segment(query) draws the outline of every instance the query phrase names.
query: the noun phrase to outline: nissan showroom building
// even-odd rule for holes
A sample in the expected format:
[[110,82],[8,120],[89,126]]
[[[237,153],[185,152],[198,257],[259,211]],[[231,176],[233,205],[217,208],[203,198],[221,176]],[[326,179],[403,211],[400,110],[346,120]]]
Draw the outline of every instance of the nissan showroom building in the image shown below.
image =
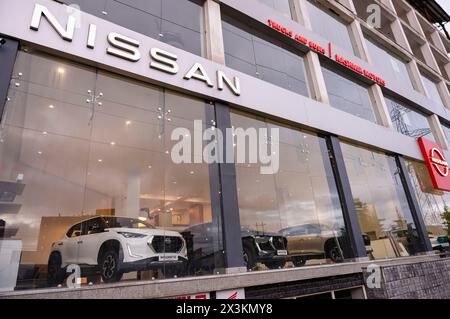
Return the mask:
[[450,218],[450,65],[450,38],[435,26],[450,21],[450,16],[434,1],[402,0],[56,0],[0,0],[0,298],[180,298],[185,299],[232,298],[450,298],[449,222]]

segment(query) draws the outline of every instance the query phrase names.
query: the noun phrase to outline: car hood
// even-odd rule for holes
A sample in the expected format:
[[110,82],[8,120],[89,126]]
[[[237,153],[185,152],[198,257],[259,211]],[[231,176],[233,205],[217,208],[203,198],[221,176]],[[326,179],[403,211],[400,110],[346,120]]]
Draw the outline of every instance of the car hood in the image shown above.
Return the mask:
[[111,232],[117,232],[115,233],[123,232],[127,232],[134,233],[143,234],[151,236],[151,235],[158,236],[182,237],[180,233],[173,231],[154,228],[156,229],[147,228],[143,229],[131,228],[120,227],[122,228],[111,228],[105,229]]

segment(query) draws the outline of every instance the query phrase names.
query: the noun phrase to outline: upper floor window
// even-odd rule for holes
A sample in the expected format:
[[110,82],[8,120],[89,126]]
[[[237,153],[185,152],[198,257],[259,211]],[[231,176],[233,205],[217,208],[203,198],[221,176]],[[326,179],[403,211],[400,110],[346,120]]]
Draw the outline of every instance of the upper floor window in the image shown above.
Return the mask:
[[198,55],[203,55],[203,44],[202,40],[203,20],[202,1],[198,0],[153,0],[149,1],[123,0],[71,0],[66,3],[79,5],[81,10],[145,35]]
[[385,99],[387,104],[391,119],[393,124],[397,131],[405,135],[417,138],[421,137],[425,137],[431,140],[435,140],[433,135],[428,121],[426,115],[423,114],[401,103],[396,100],[386,97]]
[[347,26],[342,22],[341,22],[336,14],[330,11],[326,12],[321,9],[314,4],[309,1],[306,1],[309,15],[313,30],[322,36],[335,44],[339,47],[353,54],[354,52],[351,40]]
[[281,47],[282,44],[277,44],[272,40],[267,39],[265,35],[254,30],[246,25],[231,18],[223,16],[223,31],[225,51],[226,65],[247,74],[308,97],[309,93],[305,72],[304,62],[302,57],[286,48]]
[[289,0],[258,0],[258,1],[267,5],[285,16],[290,19],[292,18]]
[[331,106],[332,106],[341,110],[372,122],[376,122],[376,120],[367,88],[359,84],[348,79],[342,75],[323,67],[322,69],[328,93]]
[[423,82],[429,98],[434,101],[440,105],[444,105],[438,89],[437,85],[438,84],[422,74],[421,77]]
[[366,38],[366,41],[368,48],[371,60],[374,65],[389,82],[396,83],[401,83],[406,89],[414,90],[407,68],[406,64],[399,58],[385,49],[380,46],[376,44],[371,40]]

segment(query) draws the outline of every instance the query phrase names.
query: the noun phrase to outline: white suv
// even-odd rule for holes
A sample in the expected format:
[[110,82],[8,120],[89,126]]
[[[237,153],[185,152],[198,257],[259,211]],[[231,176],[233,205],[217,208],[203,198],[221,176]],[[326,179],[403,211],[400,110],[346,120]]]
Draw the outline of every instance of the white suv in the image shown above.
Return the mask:
[[64,281],[66,274],[65,269],[68,265],[75,264],[80,266],[83,274],[100,274],[104,282],[112,282],[119,281],[124,273],[134,271],[154,269],[161,269],[167,277],[184,272],[187,259],[186,243],[180,233],[155,228],[138,219],[122,217],[98,216],[78,223],[72,226],[61,240],[53,243],[48,263],[48,280],[50,285],[59,284]]

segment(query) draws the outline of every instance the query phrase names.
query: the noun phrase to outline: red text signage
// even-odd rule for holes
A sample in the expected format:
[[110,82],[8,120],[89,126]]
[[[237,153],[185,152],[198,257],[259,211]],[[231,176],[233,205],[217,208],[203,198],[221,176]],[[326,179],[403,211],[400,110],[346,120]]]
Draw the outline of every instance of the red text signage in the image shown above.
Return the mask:
[[309,40],[301,35],[292,33],[294,32],[270,19],[268,21],[268,25],[272,28],[291,38],[302,44],[307,46],[314,51],[320,54],[324,55],[328,55],[329,58],[334,60],[344,66],[366,77],[375,82],[381,86],[385,86],[385,81],[371,72],[344,58],[337,54],[333,55],[331,41],[328,45],[328,53],[325,48],[314,42]]
[[420,137],[418,141],[421,150],[427,167],[433,184],[433,188],[445,191],[450,191],[450,182],[449,165],[446,159],[443,151],[440,145],[434,142],[424,138]]

